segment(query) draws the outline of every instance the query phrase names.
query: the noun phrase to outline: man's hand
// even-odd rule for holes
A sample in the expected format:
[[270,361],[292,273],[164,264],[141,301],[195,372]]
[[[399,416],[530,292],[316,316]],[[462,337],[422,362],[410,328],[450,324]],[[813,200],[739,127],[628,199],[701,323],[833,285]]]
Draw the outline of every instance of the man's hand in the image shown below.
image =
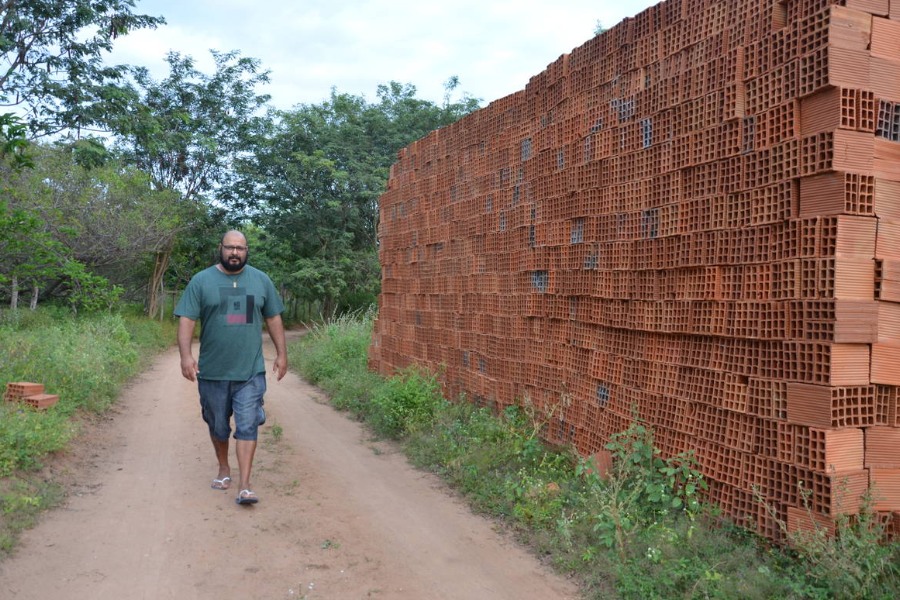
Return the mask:
[[276,349],[276,356],[273,367],[273,372],[276,376],[277,380],[281,380],[286,373],[288,366],[286,338],[282,319],[280,314],[266,319],[266,326],[272,341]]
[[192,382],[196,380],[196,375],[199,373],[197,361],[192,356],[182,357],[181,364],[181,371],[183,376],[187,379]]
[[284,355],[278,355],[275,359],[272,371],[275,375],[277,380],[279,381],[283,378],[287,371],[288,366],[287,363],[287,357]]

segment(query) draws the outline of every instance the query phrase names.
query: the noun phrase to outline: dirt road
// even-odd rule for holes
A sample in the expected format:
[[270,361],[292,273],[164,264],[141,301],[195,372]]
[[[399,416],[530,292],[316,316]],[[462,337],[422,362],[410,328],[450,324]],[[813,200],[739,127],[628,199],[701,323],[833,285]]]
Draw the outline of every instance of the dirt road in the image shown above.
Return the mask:
[[[415,470],[389,444],[373,442],[361,426],[327,405],[323,394],[290,372],[280,383],[270,378],[266,406],[269,417],[258,448],[253,484],[262,501],[254,506],[237,506],[234,501],[236,490],[216,491],[209,487],[216,470],[211,445],[199,415],[195,385],[181,378],[176,350],[161,355],[123,394],[112,416],[56,468],[71,484],[65,506],[46,515],[37,527],[25,533],[16,555],[0,564],[0,600],[213,599],[221,600],[318,599],[492,599],[541,600],[577,598],[575,585],[550,573],[533,557],[493,529],[491,521],[474,515],[433,476]],[[280,441],[272,438],[273,423],[284,429]],[[266,346],[268,365],[274,350]]]

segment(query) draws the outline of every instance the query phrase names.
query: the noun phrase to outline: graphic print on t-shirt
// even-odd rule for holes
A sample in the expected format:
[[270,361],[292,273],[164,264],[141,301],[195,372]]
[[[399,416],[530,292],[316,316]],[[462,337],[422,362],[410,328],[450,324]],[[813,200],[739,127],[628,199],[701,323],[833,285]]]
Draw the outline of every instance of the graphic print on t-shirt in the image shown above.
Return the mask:
[[224,287],[220,287],[220,313],[225,316],[225,321],[227,325],[244,325],[253,323],[253,313],[255,299],[253,295],[247,294],[246,288],[240,287],[234,288]]

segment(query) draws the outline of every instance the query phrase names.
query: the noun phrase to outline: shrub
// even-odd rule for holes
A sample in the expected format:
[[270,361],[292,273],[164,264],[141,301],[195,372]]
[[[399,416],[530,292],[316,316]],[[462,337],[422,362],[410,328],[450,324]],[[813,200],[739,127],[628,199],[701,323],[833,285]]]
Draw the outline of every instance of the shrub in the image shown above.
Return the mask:
[[361,419],[365,416],[371,396],[381,383],[381,378],[367,369],[368,347],[371,341],[374,312],[370,310],[345,314],[327,323],[314,325],[307,334],[292,344],[288,354],[291,366],[299,371],[310,382],[317,385],[330,394],[333,405],[340,410],[349,410]]
[[377,434],[394,439],[400,438],[412,429],[423,426],[431,421],[442,401],[439,385],[434,376],[414,368],[409,368],[388,379],[373,394],[368,412],[367,419]]
[[[593,483],[596,490],[605,500],[604,510],[598,514],[595,528],[606,546],[624,553],[626,540],[634,530],[647,527],[675,511],[693,520],[700,510],[699,495],[707,486],[690,454],[683,454],[666,459],[662,458],[659,450],[654,446],[652,431],[638,420],[625,431],[615,434],[606,448],[614,454],[614,465],[607,481]],[[595,480],[600,477],[592,470],[586,475]]]
[[20,404],[1,402],[0,407],[0,478],[7,477],[19,470],[33,470],[40,467],[42,458],[46,455],[64,448],[74,433],[74,427],[60,410],[43,412]]
[[791,548],[798,558],[790,564],[795,588],[805,597],[814,599],[847,598],[875,599],[900,597],[900,544],[885,542],[885,528],[872,509],[872,496],[877,494],[877,490],[870,490],[865,498],[859,514],[852,516],[841,514],[836,518],[834,533],[830,532],[823,527],[815,526],[810,530],[804,529],[788,533],[786,527],[782,524]]
[[171,323],[164,325],[150,320],[107,313],[76,317],[63,311],[42,308],[36,311],[5,311],[0,314],[0,388],[13,381],[30,381],[44,384],[46,392],[59,395],[59,403],[45,411],[30,410],[19,405],[0,406],[0,478],[20,469],[29,470],[39,467],[43,456],[63,448],[76,430],[71,418],[80,409],[101,412],[114,401],[123,383],[141,368],[140,355],[152,353],[172,343],[174,327]]

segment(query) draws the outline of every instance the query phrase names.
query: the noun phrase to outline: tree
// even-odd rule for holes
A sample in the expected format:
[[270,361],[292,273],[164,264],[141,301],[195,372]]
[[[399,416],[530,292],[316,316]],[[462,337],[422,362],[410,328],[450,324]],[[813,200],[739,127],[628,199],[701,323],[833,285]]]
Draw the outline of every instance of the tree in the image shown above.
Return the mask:
[[170,71],[168,77],[158,82],[153,80],[146,68],[133,68],[133,84],[130,88],[131,97],[126,112],[109,116],[108,125],[117,136],[119,148],[128,161],[150,174],[155,185],[162,189],[178,190],[184,198],[189,199],[210,191],[228,181],[232,160],[248,151],[247,145],[253,130],[266,120],[259,113],[271,97],[256,94],[255,87],[269,81],[268,71],[261,71],[259,60],[240,56],[236,50],[226,53],[211,51],[215,64],[215,73],[208,75],[198,70],[192,57],[171,51],[166,58]]
[[68,144],[40,145],[33,151],[36,159],[34,168],[23,172],[15,182],[12,195],[19,206],[39,216],[44,224],[44,230],[71,251],[73,257],[91,270],[131,290],[144,285],[146,280],[140,283],[134,279],[160,249],[168,247],[185,219],[183,205],[178,194],[170,190],[154,190],[147,175],[134,167],[123,164],[111,156],[99,161],[94,147],[83,140]]
[[[117,148],[129,163],[148,173],[155,189],[177,191],[187,205],[203,201],[231,179],[234,160],[252,150],[255,130],[266,127],[267,119],[261,112],[270,96],[256,94],[256,86],[268,82],[268,71],[260,71],[260,61],[242,56],[236,51],[225,53],[212,51],[216,71],[209,76],[196,68],[193,58],[172,51],[167,57],[170,73],[164,80],[156,82],[143,67],[134,69],[126,111],[110,115],[107,124],[117,135]],[[159,250],[151,280],[148,311],[153,315],[158,309],[158,298],[174,245]]]
[[72,144],[36,145],[32,151],[35,161],[33,168],[7,174],[7,194],[9,201],[6,217],[7,269],[17,280],[43,286],[43,296],[64,296],[71,300],[78,294],[84,294],[73,304],[84,305],[88,303],[87,290],[94,294],[104,281],[110,281],[132,293],[144,286],[158,248],[169,246],[183,219],[183,204],[176,192],[152,190],[147,174],[131,167],[123,165],[110,155],[100,159],[98,147],[82,139]]
[[121,289],[110,285],[106,279],[90,272],[82,263],[74,259],[68,249],[44,229],[42,220],[30,211],[18,208],[10,208],[6,202],[0,202],[0,251],[5,259],[0,266],[0,291],[7,286],[10,308],[17,309],[20,281],[29,284],[33,290],[31,308],[35,309],[38,299],[38,292],[42,284],[52,281],[58,296],[64,298],[74,310],[108,308],[118,300]]
[[[38,222],[33,216],[23,211],[10,209],[6,200],[0,200],[0,250],[5,258],[5,267],[0,267],[0,285],[10,283],[10,305],[14,310],[17,306],[20,274],[26,275],[39,269],[39,265],[44,262],[44,256],[37,256],[30,250],[32,233],[37,230]],[[29,151],[29,144],[25,135],[25,127],[13,114],[0,115],[0,172],[4,177],[14,175],[33,164]]]
[[466,96],[462,102],[452,103],[449,98],[459,81],[451,77],[443,107],[416,97],[416,87],[395,82],[379,86],[376,103],[369,103],[362,97],[332,91],[329,101],[316,105],[306,105],[280,114],[280,120],[257,142],[257,152],[236,162],[239,176],[222,194],[229,199],[229,205],[245,211],[268,234],[266,252],[292,296],[308,301],[317,300],[326,314],[373,301],[378,290],[379,270],[376,257],[378,198],[384,192],[390,168],[399,149],[439,127],[449,124],[478,107],[478,101]]
[[0,104],[10,107],[20,105],[26,109],[29,129],[35,135],[57,132],[67,128],[81,128],[95,124],[102,114],[115,110],[121,96],[117,84],[126,71],[125,66],[104,66],[102,54],[111,50],[114,39],[133,30],[156,26],[165,22],[162,18],[133,14],[134,0],[0,0],[0,49],[7,69],[0,71]]
[[42,252],[38,254],[37,250],[45,247],[40,239],[39,220],[32,215],[22,210],[11,209],[5,201],[0,201],[0,250],[5,258],[0,269],[0,289],[8,284],[10,308],[17,309],[18,302],[20,279],[30,280],[39,274],[48,261]]

